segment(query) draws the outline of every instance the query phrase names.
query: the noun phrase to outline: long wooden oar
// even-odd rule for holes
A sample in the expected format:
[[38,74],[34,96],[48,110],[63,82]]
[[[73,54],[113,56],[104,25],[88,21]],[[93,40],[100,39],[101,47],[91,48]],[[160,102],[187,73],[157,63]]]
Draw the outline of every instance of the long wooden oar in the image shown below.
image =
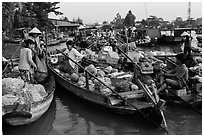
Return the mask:
[[[135,62],[123,51],[116,45],[115,46],[122,52],[120,53],[124,53],[122,54],[129,59],[133,64]],[[160,110],[163,120],[165,127],[166,131],[168,131],[168,129],[166,121],[162,110]],[[147,94],[152,101],[154,102],[154,100],[152,100],[151,94],[150,96],[148,92],[144,87],[143,89]],[[143,86],[142,85],[142,87],[143,87]]]
[[[88,71],[82,66],[78,63],[65,54],[59,50],[57,48],[58,53],[59,52],[67,58],[69,59],[73,62],[80,67],[87,73],[91,76],[93,77],[106,87],[109,89],[118,96],[130,106],[134,108],[141,114],[142,114],[145,118],[145,114],[135,106],[132,104],[127,100],[115,91],[112,89],[99,79]],[[148,117],[146,117],[146,118],[156,126],[159,126],[163,129],[168,132],[168,130],[160,125],[157,124],[159,123],[157,123],[153,120]]]

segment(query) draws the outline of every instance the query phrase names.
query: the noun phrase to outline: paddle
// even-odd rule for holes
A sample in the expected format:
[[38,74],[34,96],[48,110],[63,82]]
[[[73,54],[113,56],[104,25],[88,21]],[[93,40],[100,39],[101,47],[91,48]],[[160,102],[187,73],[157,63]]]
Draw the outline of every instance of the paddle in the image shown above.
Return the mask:
[[[135,62],[124,52],[116,45],[115,46],[121,51],[119,52],[123,53],[123,55],[129,59],[133,64]],[[160,110],[163,120],[166,130],[167,132],[168,130],[165,118],[162,110]],[[154,99],[153,101],[151,96],[145,88],[143,88],[143,89],[152,101],[154,102]],[[141,83],[142,87],[145,87],[142,85]],[[138,78],[138,80],[139,80],[139,79]]]
[[[145,114],[135,106],[132,104],[118,93],[112,89],[99,79],[88,71],[82,66],[78,63],[62,52],[60,51],[61,50],[55,49],[67,58],[71,60],[73,62],[80,67],[87,73],[91,76],[93,77],[106,87],[118,96],[130,106],[134,108],[141,114],[142,114],[145,118]],[[157,123],[153,120],[148,117],[146,117],[146,118],[156,126],[159,126],[163,129],[168,132],[169,131]]]

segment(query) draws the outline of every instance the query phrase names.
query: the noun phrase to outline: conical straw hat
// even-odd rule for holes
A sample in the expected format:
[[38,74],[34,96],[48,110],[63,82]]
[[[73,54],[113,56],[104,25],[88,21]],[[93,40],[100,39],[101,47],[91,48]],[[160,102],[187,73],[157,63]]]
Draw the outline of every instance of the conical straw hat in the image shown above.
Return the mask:
[[189,32],[188,34],[185,30],[181,35],[182,36],[189,36]]
[[35,27],[29,32],[29,34],[33,33],[31,34],[41,34],[42,32]]

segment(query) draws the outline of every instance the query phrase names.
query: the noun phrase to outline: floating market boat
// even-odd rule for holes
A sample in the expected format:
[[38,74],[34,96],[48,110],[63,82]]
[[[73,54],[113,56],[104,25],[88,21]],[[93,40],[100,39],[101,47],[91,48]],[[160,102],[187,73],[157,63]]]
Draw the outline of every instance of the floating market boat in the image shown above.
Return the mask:
[[[199,108],[202,108],[202,82],[200,82],[200,77],[189,77],[189,81],[187,85],[189,87],[186,87],[182,89],[178,90],[174,89],[166,89],[171,92],[163,93],[162,91],[160,94],[160,97],[168,102],[174,103],[178,103],[181,104],[185,102],[192,106]],[[166,66],[165,68],[166,70],[170,70],[176,67],[176,65],[177,65],[173,59],[172,59],[175,55],[165,55],[161,56],[154,56],[160,59],[165,61],[166,62]],[[189,92],[186,90],[190,90],[191,92],[187,93]]]
[[182,38],[181,34],[184,32],[188,32],[190,34],[192,30],[195,30],[192,28],[176,28],[172,29],[168,29],[162,30],[161,28],[160,32],[161,30],[161,37],[158,38],[157,41],[158,44],[181,44],[182,42]]
[[49,46],[53,46],[58,45],[61,41],[61,39],[56,40],[48,41],[47,45]]
[[[50,74],[42,84],[46,92],[46,96],[42,99],[37,101],[33,101],[29,103],[16,103],[18,102],[6,105],[3,104],[2,107],[2,121],[10,125],[16,126],[28,124],[33,122],[39,119],[48,109],[52,101],[54,96],[55,86],[55,81],[53,76],[51,75]],[[14,78],[20,75],[16,73],[10,73],[5,76],[5,78]],[[14,96],[10,96],[12,100],[12,98],[17,98]],[[27,92],[26,90],[25,92]]]
[[[115,91],[113,86],[108,86],[102,81],[90,73],[86,69],[82,69],[85,71],[85,79],[84,85],[80,83],[80,81],[77,82],[76,77],[72,77],[73,74],[70,75],[59,70],[59,62],[55,61],[51,61],[48,63],[48,67],[52,72],[55,78],[56,82],[63,86],[66,90],[65,92],[73,94],[81,99],[85,100],[95,105],[108,110],[112,112],[124,115],[138,116],[138,113],[141,119],[142,118],[143,118],[151,122],[157,127],[161,126],[162,121],[164,120],[163,117],[163,113],[161,113],[161,108],[165,105],[160,103],[162,102],[157,102],[157,99],[153,97],[153,96],[149,88],[145,85],[139,80],[137,81],[138,83],[139,88],[134,90],[123,90],[119,92]],[[112,83],[113,82],[118,80],[120,81],[120,77],[131,77],[134,75],[127,73],[123,74],[119,74],[117,78],[111,78]],[[98,83],[99,85],[103,85],[104,89],[97,89],[93,87],[97,84],[94,83]],[[88,79],[88,75],[92,77]],[[123,78],[123,81],[127,82],[127,78],[125,81]],[[114,84],[118,86],[117,82]],[[89,81],[92,79],[94,82]],[[139,118],[139,117],[136,117],[136,119]],[[75,72],[74,75],[76,76]],[[80,76],[79,79],[81,79]]]

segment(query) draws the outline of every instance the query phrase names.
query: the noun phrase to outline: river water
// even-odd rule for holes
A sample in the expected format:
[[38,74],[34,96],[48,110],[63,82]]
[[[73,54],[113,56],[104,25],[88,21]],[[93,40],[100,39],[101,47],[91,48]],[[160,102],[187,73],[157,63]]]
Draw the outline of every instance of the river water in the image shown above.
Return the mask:
[[[139,119],[132,119],[128,117],[124,117],[120,115],[110,113],[105,111],[79,99],[73,95],[66,93],[66,90],[58,85],[55,92],[55,97],[49,109],[40,119],[35,122],[28,125],[16,127],[8,126],[10,125],[3,124],[3,134],[8,135],[66,135],[64,134],[73,135],[163,135],[167,134],[163,130],[159,128],[157,129],[153,128],[143,121]],[[187,107],[172,104],[165,106],[164,111],[169,132],[168,134],[175,135],[202,135],[202,117],[198,114],[192,110]]]
[[[91,104],[81,100],[73,95],[66,93],[66,90],[57,84],[55,94],[55,96],[51,105],[47,112],[37,121],[28,125],[16,127],[11,126],[4,124],[2,126],[2,134],[7,135],[66,135],[64,134],[71,135],[166,135],[166,132],[160,128],[155,129],[150,126],[146,122],[139,119],[130,119],[132,118],[110,113]],[[202,116],[193,110],[187,107],[171,104],[164,107],[164,113],[168,127],[168,134],[173,135],[202,135]],[[162,45],[162,49],[160,46],[159,50],[165,50],[167,52],[171,52],[178,51],[179,48],[177,47],[168,48]],[[157,48],[151,48],[155,50]]]

